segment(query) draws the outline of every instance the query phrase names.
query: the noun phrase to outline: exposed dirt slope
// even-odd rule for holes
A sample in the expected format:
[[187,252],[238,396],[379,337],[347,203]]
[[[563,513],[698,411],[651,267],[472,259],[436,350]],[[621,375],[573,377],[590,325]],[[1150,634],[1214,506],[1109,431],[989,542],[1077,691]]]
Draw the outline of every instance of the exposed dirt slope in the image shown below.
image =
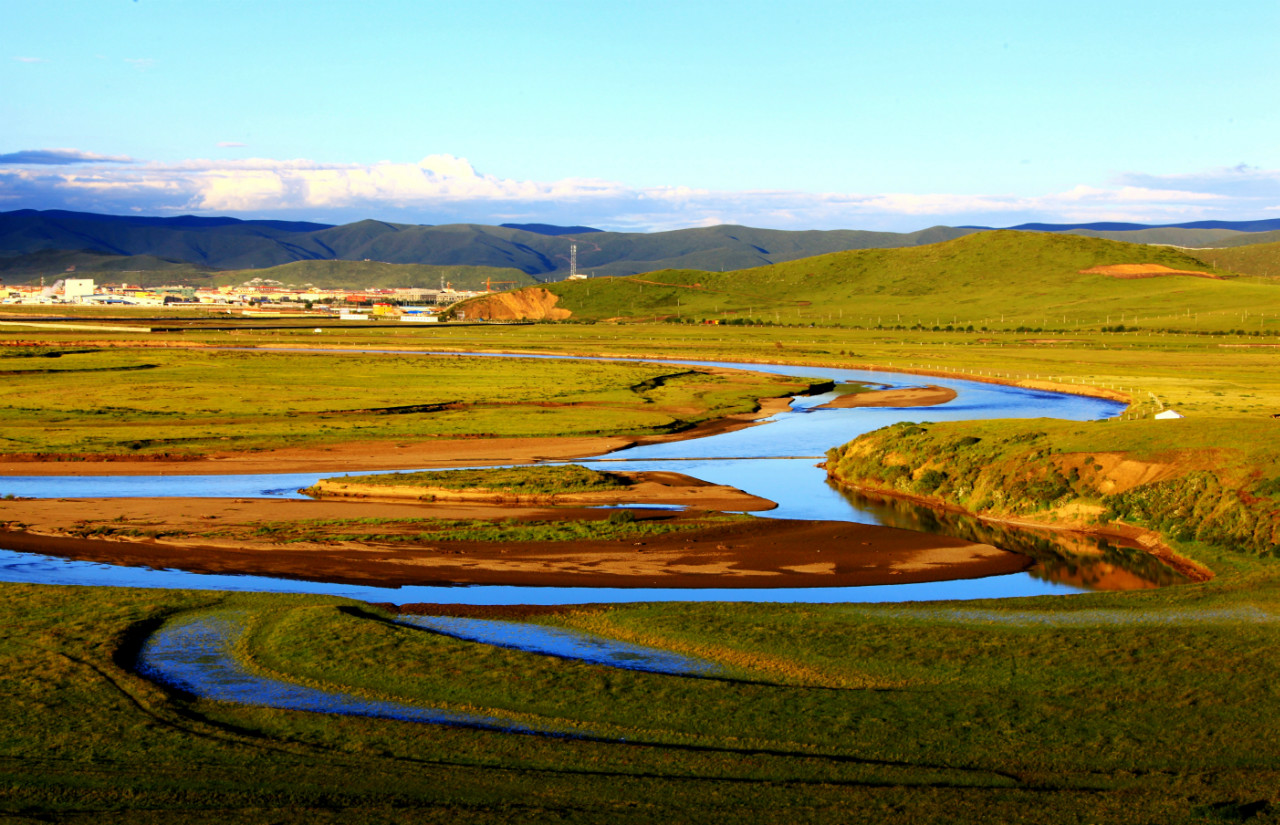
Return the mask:
[[1207,278],[1221,280],[1221,276],[1200,271],[1174,269],[1158,264],[1116,264],[1095,267],[1088,269],[1080,270],[1081,274],[1100,274],[1122,279],[1134,279],[1181,275]]
[[484,296],[467,302],[462,308],[468,318],[483,318],[489,320],[563,320],[572,316],[570,311],[556,306],[560,297],[541,287],[528,287],[517,291],[500,293]]

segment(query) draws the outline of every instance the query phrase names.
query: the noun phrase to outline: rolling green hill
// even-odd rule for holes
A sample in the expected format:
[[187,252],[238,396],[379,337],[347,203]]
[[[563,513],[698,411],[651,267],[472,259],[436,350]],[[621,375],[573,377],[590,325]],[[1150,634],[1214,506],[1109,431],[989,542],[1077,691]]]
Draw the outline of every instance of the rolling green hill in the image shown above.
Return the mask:
[[1220,267],[1241,274],[1273,278],[1280,278],[1280,240],[1276,242],[1203,249],[1192,249],[1184,250],[1187,254],[1212,266]]
[[1155,227],[1141,230],[1111,231],[1083,229],[1071,230],[1067,234],[1072,234],[1138,244],[1161,244],[1188,248],[1241,247],[1274,242],[1280,239],[1280,231],[1243,232],[1229,229],[1211,228]]
[[[518,228],[466,224],[426,226],[367,220],[341,226],[197,218],[148,219],[78,213],[23,211],[0,213],[0,256],[24,256],[54,250],[84,251],[104,256],[147,256],[191,263],[192,268],[234,270],[265,268],[302,260],[339,260],[446,266],[477,266],[519,270],[543,281],[561,279],[570,273],[570,246],[576,242],[580,271],[597,275],[628,275],[665,268],[739,269],[849,249],[913,246],[961,236],[977,230],[937,227],[912,233],[870,232],[850,230],[790,231],[721,226],[652,233],[591,232],[555,235]],[[55,273],[30,270],[34,278]],[[147,268],[130,264],[121,268]]]
[[[876,326],[904,325],[1055,329],[1097,326],[1138,325],[1151,328],[1280,329],[1280,281],[1245,277],[1211,267],[1179,250],[1167,247],[1143,246],[1065,234],[994,231],[915,248],[841,252],[735,272],[668,270],[631,278],[600,278],[549,285],[547,289],[574,320],[645,319]],[[1183,275],[1123,279],[1104,274],[1083,274],[1081,270],[1115,264],[1155,264],[1174,270],[1198,270],[1221,279]]]
[[121,256],[84,251],[50,250],[0,258],[0,283],[15,284],[37,282],[43,276],[48,284],[60,277],[94,277],[99,280],[128,281],[135,277],[148,278],[158,276],[161,281],[169,282],[174,276],[201,278],[209,271],[185,262],[162,259],[151,255]]
[[[934,244],[984,231],[976,228],[938,226],[910,233],[841,230],[785,231],[726,225],[650,233],[545,231],[526,227],[465,224],[430,226],[366,220],[340,226],[278,221],[244,221],[228,218],[151,218],[51,211],[22,210],[0,213],[0,274],[11,283],[61,276],[71,264],[81,273],[130,271],[130,282],[157,283],[145,272],[166,271],[163,281],[199,285],[209,270],[240,271],[268,268],[303,261],[343,261],[517,270],[540,282],[556,282],[569,275],[571,247],[577,245],[578,272],[593,276],[624,276],[666,269],[717,272],[750,269],[849,250],[910,248]],[[1280,241],[1280,232],[1262,230],[1268,222],[1251,223],[1156,227],[1127,224],[1050,227],[1053,234],[1100,236],[1128,243],[1155,243],[1186,247],[1228,247]],[[330,282],[329,287],[355,287],[381,285],[376,281]],[[1044,234],[1029,224],[1017,230],[1026,235]],[[356,272],[335,268],[327,277]]]

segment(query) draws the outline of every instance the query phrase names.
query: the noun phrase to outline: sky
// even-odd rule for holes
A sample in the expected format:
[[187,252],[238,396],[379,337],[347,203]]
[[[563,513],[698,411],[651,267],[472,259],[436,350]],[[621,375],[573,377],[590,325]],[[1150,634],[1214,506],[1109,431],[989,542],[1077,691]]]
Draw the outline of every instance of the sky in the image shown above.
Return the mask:
[[344,223],[366,218],[420,224],[537,222],[645,232],[729,223],[768,228],[912,231],[935,225],[1011,226],[1026,222],[1249,220],[1280,218],[1280,1],[1252,0],[1217,5],[1179,0],[1080,0],[1070,3],[911,0],[750,2],[627,0],[281,2],[270,0],[0,0],[0,210],[47,209],[167,216],[190,214]]

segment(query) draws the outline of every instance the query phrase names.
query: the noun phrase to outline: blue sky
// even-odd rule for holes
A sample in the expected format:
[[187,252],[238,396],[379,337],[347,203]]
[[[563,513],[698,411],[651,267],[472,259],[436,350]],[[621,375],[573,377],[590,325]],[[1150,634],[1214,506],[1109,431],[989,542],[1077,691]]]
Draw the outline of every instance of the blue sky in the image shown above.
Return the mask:
[[1280,216],[1280,3],[1098,2],[625,2],[202,2],[198,0],[0,0],[0,209],[49,208],[158,215],[217,214],[343,222],[367,217],[417,223],[540,221],[643,231],[725,223],[782,228],[913,230],[936,224],[1010,225],[1022,222],[1240,220]]

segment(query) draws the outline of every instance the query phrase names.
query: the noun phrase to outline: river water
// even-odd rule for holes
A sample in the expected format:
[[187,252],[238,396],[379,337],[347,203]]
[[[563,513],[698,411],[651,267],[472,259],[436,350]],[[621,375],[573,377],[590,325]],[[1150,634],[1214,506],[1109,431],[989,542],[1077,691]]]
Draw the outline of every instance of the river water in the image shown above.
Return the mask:
[[[777,518],[841,520],[921,529],[985,541],[1029,553],[1044,562],[1028,572],[976,580],[850,588],[680,590],[672,589],[560,588],[476,586],[378,588],[244,576],[217,576],[77,562],[0,549],[0,581],[64,584],[319,593],[390,603],[527,604],[651,601],[703,601],[868,602],[1005,597],[1070,593],[1106,584],[1091,566],[1107,572],[1131,559],[1144,570],[1136,574],[1147,586],[1168,583],[1167,575],[1142,554],[1104,546],[1083,555],[1054,546],[1051,538],[1020,532],[996,535],[988,524],[933,518],[926,511],[862,499],[828,485],[825,471],[817,466],[827,449],[894,422],[1046,417],[1086,421],[1116,416],[1124,406],[1108,400],[954,379],[818,367],[662,360],[668,364],[729,367],[898,388],[933,384],[956,390],[957,397],[944,405],[924,408],[816,409],[836,394],[795,399],[790,409],[755,427],[699,439],[638,447],[579,463],[601,469],[668,470],[735,487],[778,503],[777,509],[759,514]],[[327,474],[294,473],[273,475],[150,477],[0,477],[0,494],[50,498],[164,496],[215,497],[301,497],[297,491]]]

